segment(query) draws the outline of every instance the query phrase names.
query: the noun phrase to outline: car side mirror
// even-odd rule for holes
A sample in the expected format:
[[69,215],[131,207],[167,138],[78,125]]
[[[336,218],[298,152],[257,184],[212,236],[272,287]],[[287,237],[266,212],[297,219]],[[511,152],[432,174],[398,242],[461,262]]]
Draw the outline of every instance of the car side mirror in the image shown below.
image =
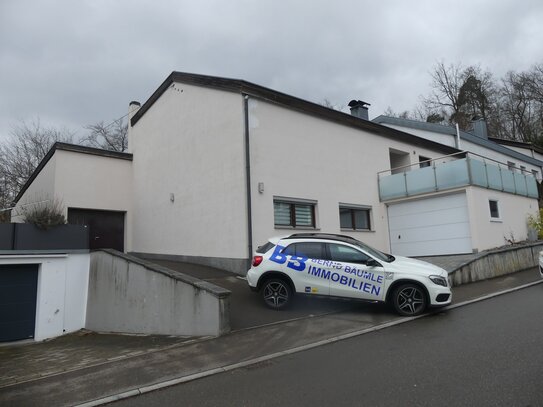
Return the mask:
[[372,258],[371,258],[366,261],[366,266],[371,267],[382,267],[382,266],[379,262]]

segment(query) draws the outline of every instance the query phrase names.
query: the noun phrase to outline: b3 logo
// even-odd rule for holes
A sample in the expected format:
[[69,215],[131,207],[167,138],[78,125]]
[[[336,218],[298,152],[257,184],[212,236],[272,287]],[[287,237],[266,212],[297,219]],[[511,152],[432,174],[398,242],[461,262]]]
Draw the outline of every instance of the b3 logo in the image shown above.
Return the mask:
[[288,267],[296,271],[301,271],[305,270],[307,258],[308,257],[290,255],[286,255],[280,252],[285,248],[284,246],[276,245],[275,249],[271,256],[270,255],[270,260],[279,264],[284,264],[288,259],[287,267]]

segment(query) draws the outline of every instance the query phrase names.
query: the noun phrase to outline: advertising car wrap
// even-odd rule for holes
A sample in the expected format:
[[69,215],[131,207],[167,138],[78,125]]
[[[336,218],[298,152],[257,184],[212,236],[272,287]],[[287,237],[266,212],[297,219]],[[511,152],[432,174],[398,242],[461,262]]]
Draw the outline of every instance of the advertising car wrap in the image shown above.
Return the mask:
[[339,235],[319,234],[296,234],[287,237],[272,239],[258,250],[253,259],[253,265],[246,275],[249,285],[253,290],[261,291],[265,304],[271,308],[280,309],[286,307],[295,293],[314,295],[325,295],[373,301],[389,301],[401,315],[415,315],[421,313],[428,306],[440,306],[449,304],[452,298],[446,271],[436,266],[418,260],[401,257],[395,257],[378,251],[351,237]]

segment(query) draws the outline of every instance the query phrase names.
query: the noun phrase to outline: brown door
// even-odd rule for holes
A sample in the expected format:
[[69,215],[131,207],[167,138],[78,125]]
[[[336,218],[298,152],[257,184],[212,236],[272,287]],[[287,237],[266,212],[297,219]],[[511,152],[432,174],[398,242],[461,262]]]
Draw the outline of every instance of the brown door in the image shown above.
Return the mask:
[[125,212],[68,208],[68,224],[88,225],[89,231],[89,249],[109,248],[124,252],[124,226]]

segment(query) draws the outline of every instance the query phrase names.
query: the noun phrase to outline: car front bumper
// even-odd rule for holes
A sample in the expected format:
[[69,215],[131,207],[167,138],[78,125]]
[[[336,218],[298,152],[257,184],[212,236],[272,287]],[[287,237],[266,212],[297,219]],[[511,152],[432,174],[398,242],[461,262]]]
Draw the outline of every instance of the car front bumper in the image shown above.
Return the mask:
[[428,287],[428,291],[430,303],[429,305],[433,307],[438,307],[445,306],[451,304],[452,300],[452,292],[450,287],[444,287],[435,285],[431,287]]

